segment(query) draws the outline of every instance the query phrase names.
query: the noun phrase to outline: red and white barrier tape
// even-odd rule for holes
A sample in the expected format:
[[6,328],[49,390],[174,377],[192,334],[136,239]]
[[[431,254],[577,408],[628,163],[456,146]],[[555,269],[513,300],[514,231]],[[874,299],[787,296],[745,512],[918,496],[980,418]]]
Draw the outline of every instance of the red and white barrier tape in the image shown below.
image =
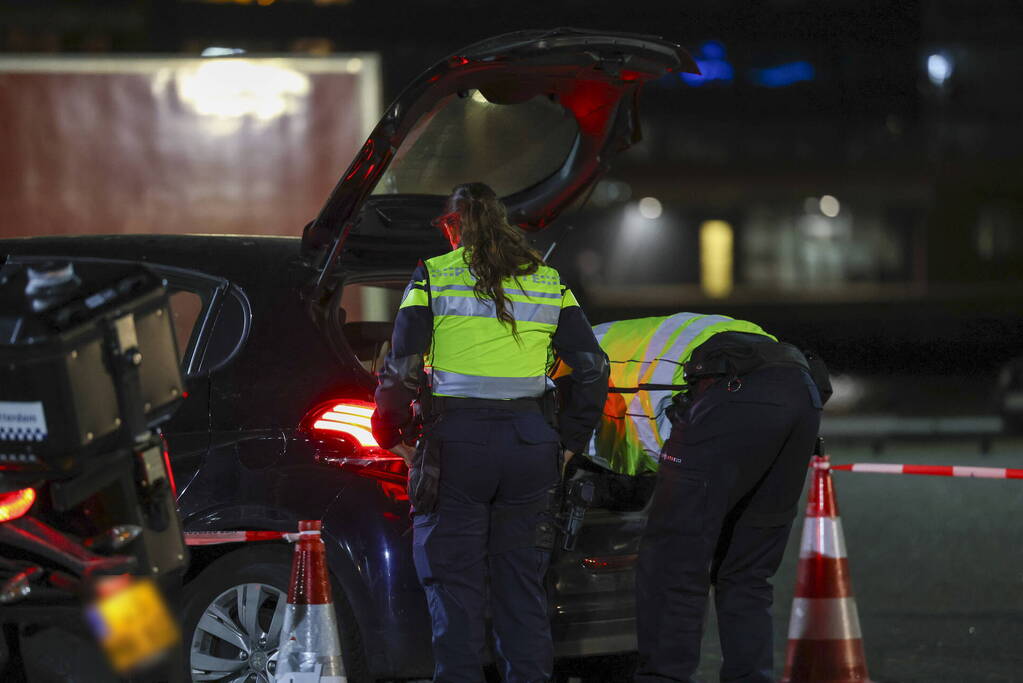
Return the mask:
[[999,479],[1023,479],[1023,469],[965,466],[907,465],[901,464],[864,463],[853,463],[849,464],[830,464],[830,470],[835,470],[868,473],[900,474],[974,478]]
[[211,531],[209,532],[184,532],[185,543],[189,546],[199,546],[256,541],[263,541],[278,540],[293,541],[298,539],[300,533],[291,533],[275,531]]

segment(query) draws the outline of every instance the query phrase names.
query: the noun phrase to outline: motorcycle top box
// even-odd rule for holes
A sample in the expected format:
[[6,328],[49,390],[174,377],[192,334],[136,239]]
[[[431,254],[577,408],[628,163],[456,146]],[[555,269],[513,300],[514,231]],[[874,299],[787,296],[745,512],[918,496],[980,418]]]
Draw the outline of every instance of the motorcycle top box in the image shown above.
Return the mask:
[[127,422],[118,405],[118,389],[108,365],[120,352],[138,370],[143,410],[147,422],[157,422],[176,406],[184,391],[167,300],[161,279],[141,265],[65,261],[26,265],[12,259],[0,269],[0,467],[8,477],[15,474],[53,476],[73,474],[80,458],[104,451]]

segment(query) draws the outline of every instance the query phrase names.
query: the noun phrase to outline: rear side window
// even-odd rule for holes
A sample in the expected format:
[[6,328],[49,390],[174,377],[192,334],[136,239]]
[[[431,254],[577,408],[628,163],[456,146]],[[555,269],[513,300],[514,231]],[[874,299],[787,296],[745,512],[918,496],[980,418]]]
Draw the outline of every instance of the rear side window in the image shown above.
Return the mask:
[[188,377],[207,374],[223,366],[233,358],[247,338],[251,324],[251,309],[244,293],[228,281],[192,271],[161,266],[153,266],[169,282],[170,302],[181,358],[183,371]]
[[226,291],[222,292],[218,310],[200,357],[197,360],[195,374],[207,374],[224,366],[238,353],[248,336],[251,328],[251,309],[247,298],[241,290],[231,285]]
[[179,360],[184,363],[191,348],[191,341],[204,308],[203,299],[197,294],[191,291],[180,290],[170,293],[170,307],[180,356]]
[[[251,309],[247,298],[241,290],[223,278],[200,272],[168,265],[148,263],[149,267],[167,282],[170,309],[183,373],[188,377],[213,371],[231,360],[244,343],[251,325]],[[27,263],[58,258],[106,263],[124,263],[119,259],[35,255],[24,259]]]

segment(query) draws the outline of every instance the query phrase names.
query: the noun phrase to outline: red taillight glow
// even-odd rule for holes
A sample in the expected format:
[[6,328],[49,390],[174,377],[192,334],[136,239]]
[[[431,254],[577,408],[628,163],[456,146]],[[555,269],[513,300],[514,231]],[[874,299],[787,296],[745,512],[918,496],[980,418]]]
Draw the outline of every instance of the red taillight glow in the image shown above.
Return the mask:
[[177,498],[177,493],[176,484],[171,466],[168,443],[166,438],[161,431],[159,435],[161,443],[163,459],[166,473],[170,488],[175,499]]
[[163,451],[163,458],[168,481],[173,496],[177,499],[177,494],[176,483],[174,478],[170,460],[169,451],[165,445]]
[[396,460],[400,458],[379,445],[372,433],[371,418],[376,406],[370,402],[346,399],[324,403],[309,413],[303,421],[304,430],[317,437],[326,439],[341,438],[358,447],[356,455],[339,459],[325,455],[320,461],[342,464],[353,460],[364,461]]
[[17,519],[24,515],[32,506],[36,498],[36,493],[34,489],[30,488],[4,493],[0,493],[0,523]]
[[624,571],[634,567],[638,558],[638,554],[629,554],[627,555],[596,557],[588,557],[583,559],[582,563],[585,568],[594,573],[606,573]]
[[360,446],[371,448],[380,448],[372,434],[370,419],[374,409],[372,404],[349,402],[335,404],[327,409],[319,412],[312,424],[312,429],[316,431],[339,432],[347,434],[356,440]]
[[382,480],[378,482],[381,490],[393,503],[400,503],[409,501],[405,482],[395,482]]

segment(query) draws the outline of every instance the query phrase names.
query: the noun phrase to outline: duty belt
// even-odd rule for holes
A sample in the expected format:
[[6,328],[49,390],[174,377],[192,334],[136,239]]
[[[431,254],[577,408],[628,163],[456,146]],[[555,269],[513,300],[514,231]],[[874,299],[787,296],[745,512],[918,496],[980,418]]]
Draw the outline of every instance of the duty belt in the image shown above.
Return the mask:
[[493,399],[439,396],[433,396],[432,401],[432,408],[438,414],[460,410],[492,409],[519,412],[533,412],[542,413],[541,398]]

